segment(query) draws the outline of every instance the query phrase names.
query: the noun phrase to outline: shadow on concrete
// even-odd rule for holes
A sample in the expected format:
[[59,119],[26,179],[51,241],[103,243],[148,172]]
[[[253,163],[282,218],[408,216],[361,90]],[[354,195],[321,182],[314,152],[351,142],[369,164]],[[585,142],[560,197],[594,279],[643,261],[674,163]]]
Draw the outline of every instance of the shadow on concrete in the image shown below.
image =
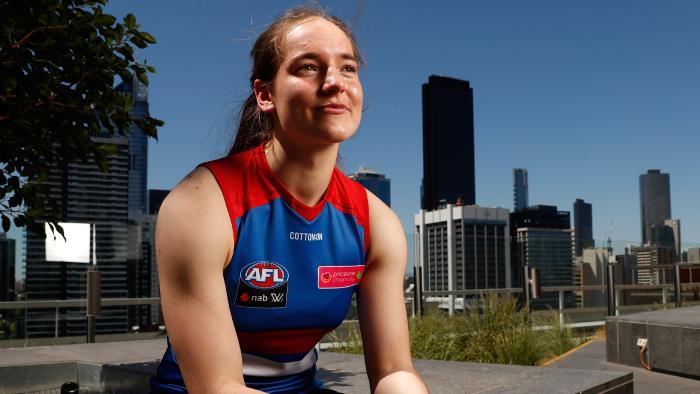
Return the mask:
[[356,373],[344,371],[332,370],[322,368],[318,368],[317,371],[316,378],[322,382],[327,386],[331,387],[335,390],[341,390],[345,387],[350,388],[356,387],[356,382],[358,378],[366,381],[366,374],[362,373]]
[[[83,371],[85,374],[94,373],[90,380],[93,384],[93,388],[98,392],[103,392],[133,394],[150,393],[150,378],[155,375],[159,361],[151,361],[149,362],[128,363],[116,364],[105,364],[100,367],[90,370]],[[80,372],[81,365],[79,365],[79,376]]]

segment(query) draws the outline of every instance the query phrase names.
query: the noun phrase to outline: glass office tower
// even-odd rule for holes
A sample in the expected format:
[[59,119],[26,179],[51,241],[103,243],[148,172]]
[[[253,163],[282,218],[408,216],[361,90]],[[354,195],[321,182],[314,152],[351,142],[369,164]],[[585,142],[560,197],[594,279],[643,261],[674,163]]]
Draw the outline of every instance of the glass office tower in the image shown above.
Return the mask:
[[647,244],[651,242],[651,228],[655,225],[664,225],[664,221],[671,218],[670,179],[669,174],[662,173],[657,169],[651,169],[645,174],[639,176],[640,198],[641,236],[642,244]]
[[513,168],[513,186],[514,208],[514,212],[525,208],[529,206],[528,195],[528,174],[527,169],[521,168]]
[[574,226],[575,248],[575,256],[583,256],[583,249],[595,246],[594,245],[592,223],[592,205],[581,199],[577,199],[574,203]]

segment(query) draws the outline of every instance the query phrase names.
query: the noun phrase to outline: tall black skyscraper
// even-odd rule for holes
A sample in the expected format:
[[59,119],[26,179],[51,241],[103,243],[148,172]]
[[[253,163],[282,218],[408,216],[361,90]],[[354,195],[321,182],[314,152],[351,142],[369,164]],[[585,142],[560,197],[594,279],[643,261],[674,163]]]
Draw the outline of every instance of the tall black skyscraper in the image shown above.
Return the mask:
[[513,168],[513,186],[514,208],[514,212],[525,208],[529,206],[528,191],[528,174],[527,169],[521,168]]
[[652,237],[651,227],[656,225],[659,226],[664,225],[665,220],[671,219],[670,177],[669,174],[662,173],[657,169],[651,169],[645,174],[639,176],[640,197],[641,239],[643,244],[651,243]]
[[446,203],[455,203],[459,200],[465,205],[475,204],[474,130],[473,113],[473,92],[468,81],[431,75],[428,82],[422,85],[423,119],[423,180],[421,208],[427,210],[438,209],[442,200]]
[[575,256],[583,256],[583,248],[594,247],[592,223],[592,205],[581,199],[577,199],[574,203],[574,220],[575,242]]

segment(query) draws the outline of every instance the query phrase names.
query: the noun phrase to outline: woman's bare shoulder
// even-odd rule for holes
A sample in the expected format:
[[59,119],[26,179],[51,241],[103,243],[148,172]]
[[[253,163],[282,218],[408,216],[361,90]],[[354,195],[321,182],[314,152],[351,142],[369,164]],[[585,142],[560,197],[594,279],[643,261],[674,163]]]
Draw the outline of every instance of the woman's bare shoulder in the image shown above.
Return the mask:
[[199,166],[189,174],[174,188],[171,191],[164,200],[159,212],[159,217],[162,215],[194,216],[190,219],[195,219],[199,217],[207,219],[211,215],[208,213],[219,214],[226,212],[226,206],[220,189],[212,173],[205,167]]
[[176,249],[186,249],[183,251],[194,251],[203,246],[219,248],[225,248],[232,253],[232,243],[233,236],[231,224],[225,202],[220,189],[212,173],[204,167],[200,166],[187,175],[168,195],[163,202],[158,214],[157,231],[157,240],[166,243]]

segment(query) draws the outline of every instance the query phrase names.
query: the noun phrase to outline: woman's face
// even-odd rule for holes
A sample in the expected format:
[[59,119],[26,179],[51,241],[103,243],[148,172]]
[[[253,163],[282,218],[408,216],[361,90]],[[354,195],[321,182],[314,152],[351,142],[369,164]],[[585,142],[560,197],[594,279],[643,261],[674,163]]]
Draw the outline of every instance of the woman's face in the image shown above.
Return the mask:
[[278,123],[276,133],[283,133],[282,138],[287,137],[308,144],[334,144],[348,139],[355,133],[361,118],[363,94],[358,74],[358,62],[354,55],[351,43],[345,33],[332,23],[322,18],[312,18],[299,24],[290,30],[283,45],[283,61],[269,89],[269,107],[266,112],[275,112]]

